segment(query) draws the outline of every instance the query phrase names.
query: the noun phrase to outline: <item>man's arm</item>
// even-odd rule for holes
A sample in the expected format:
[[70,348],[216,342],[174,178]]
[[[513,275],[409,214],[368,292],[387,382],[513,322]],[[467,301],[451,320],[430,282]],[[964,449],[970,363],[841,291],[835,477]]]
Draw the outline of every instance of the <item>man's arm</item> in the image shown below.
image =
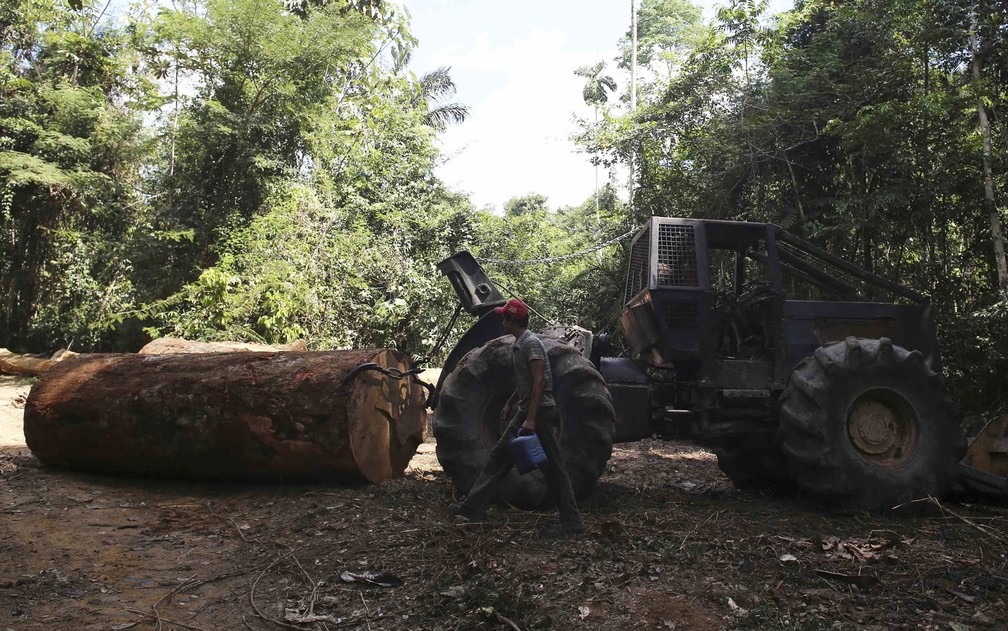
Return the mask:
[[500,419],[502,423],[506,423],[510,420],[511,410],[518,398],[518,391],[516,387],[502,409]]
[[535,432],[536,422],[536,417],[544,397],[546,384],[545,373],[545,364],[543,359],[536,358],[529,361],[529,367],[532,379],[532,386],[528,413],[525,421],[522,426],[524,430]]

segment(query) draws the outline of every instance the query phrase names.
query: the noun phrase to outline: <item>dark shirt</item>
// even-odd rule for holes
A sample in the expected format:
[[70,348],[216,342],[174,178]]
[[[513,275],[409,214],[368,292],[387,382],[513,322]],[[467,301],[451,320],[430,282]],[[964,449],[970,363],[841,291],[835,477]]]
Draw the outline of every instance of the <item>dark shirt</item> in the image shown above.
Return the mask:
[[550,366],[545,346],[541,340],[526,329],[521,335],[517,337],[512,347],[514,372],[519,399],[518,404],[519,411],[525,414],[528,410],[531,398],[533,381],[529,364],[531,360],[539,359],[543,361],[544,366],[545,388],[541,406],[546,407],[556,406],[552,394],[552,378]]

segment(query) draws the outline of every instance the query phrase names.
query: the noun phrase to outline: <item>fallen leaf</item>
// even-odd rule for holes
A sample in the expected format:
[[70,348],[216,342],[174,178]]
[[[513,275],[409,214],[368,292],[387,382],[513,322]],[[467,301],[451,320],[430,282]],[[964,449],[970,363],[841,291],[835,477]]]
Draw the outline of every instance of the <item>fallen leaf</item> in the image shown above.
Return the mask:
[[825,578],[854,585],[862,590],[866,590],[879,584],[880,580],[878,577],[870,575],[852,575],[837,573],[825,570],[815,569],[814,573]]
[[901,542],[901,536],[897,533],[891,530],[873,530],[869,535],[868,542],[878,549],[883,549],[892,546]]
[[848,542],[845,545],[846,549],[854,556],[863,561],[868,561],[877,559],[879,555],[869,548],[858,545],[854,543]]
[[[780,539],[800,548],[811,548],[817,546],[811,539],[805,538],[798,538],[781,535],[777,535],[776,538]],[[821,547],[821,541],[817,543]]]
[[733,599],[729,597],[728,600],[728,604],[729,608],[733,614],[739,617],[743,617],[748,615],[748,611],[737,604]]
[[976,612],[972,617],[973,620],[979,624],[988,625],[994,624],[992,620],[982,612]]
[[969,603],[975,603],[976,599],[975,597],[962,593],[952,589],[947,588],[943,588],[947,592]]
[[367,571],[363,572],[356,572],[344,571],[340,576],[341,580],[348,583],[361,583],[384,587],[398,587],[403,585],[403,580],[388,571],[378,572]]
[[449,588],[440,592],[439,591],[440,595],[445,596],[449,598],[453,598],[462,595],[465,591],[465,587],[461,585],[456,585]]
[[621,523],[614,521],[608,521],[603,523],[600,530],[602,535],[615,543],[623,543],[627,541],[627,537],[624,529]]
[[311,614],[307,613],[303,614],[295,610],[288,609],[285,613],[285,620],[292,623],[301,624],[319,622],[330,622],[336,624],[342,623],[343,618],[337,618],[331,615],[327,615]]
[[830,600],[840,600],[844,597],[841,593],[831,588],[810,588],[802,591],[802,595],[809,597],[818,597]]

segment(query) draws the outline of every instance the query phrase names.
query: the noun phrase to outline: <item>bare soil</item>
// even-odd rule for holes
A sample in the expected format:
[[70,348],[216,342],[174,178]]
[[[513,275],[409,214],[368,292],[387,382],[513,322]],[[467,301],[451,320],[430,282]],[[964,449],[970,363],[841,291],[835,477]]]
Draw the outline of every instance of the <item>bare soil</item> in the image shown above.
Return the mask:
[[[494,508],[488,524],[459,524],[444,510],[454,494],[434,455],[434,443],[424,443],[402,479],[376,486],[264,486],[114,478],[42,467],[23,445],[17,396],[24,394],[30,382],[0,382],[0,561],[0,629],[502,629],[674,629],[678,631],[716,629],[925,629],[957,631],[1007,628],[1008,613],[1008,508],[959,500],[930,505],[931,515],[908,518],[828,514],[798,499],[735,491],[719,473],[714,455],[686,444],[653,440],[618,446],[594,498],[582,508],[590,531],[577,539],[552,541],[538,538],[536,526],[554,521],[553,515]],[[367,572],[386,572],[387,587],[343,580]]]
[[24,446],[24,437],[22,423],[24,405],[32,384],[33,379],[0,375],[0,448],[10,446]]

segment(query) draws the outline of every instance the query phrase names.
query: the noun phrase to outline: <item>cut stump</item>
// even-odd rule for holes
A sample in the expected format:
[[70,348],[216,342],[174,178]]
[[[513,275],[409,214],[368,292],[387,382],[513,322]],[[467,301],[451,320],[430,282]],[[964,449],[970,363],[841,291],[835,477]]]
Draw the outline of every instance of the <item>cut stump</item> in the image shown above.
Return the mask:
[[379,482],[400,475],[425,437],[425,390],[411,378],[397,379],[372,370],[357,373],[344,382],[357,366],[369,363],[400,370],[408,369],[407,359],[393,350],[355,350],[351,351],[142,355],[95,354],[72,358],[54,367],[32,387],[25,409],[24,428],[27,445],[42,463],[87,471],[211,479],[294,481],[361,480]]

